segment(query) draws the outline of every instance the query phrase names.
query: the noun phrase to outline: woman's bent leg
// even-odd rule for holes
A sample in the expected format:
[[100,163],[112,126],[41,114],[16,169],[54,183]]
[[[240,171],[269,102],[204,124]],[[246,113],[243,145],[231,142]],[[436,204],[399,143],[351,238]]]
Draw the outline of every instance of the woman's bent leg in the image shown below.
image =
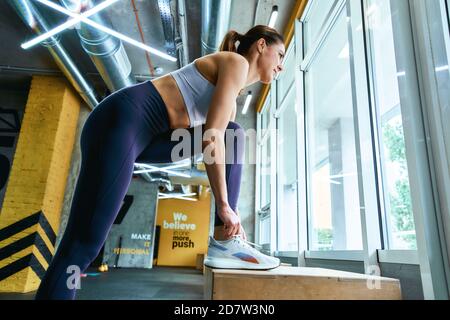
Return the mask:
[[[245,133],[242,127],[237,122],[229,122],[227,128],[229,136],[225,138],[226,160],[226,165],[225,170],[228,198],[228,202],[232,210],[236,212],[238,206],[238,202],[240,191],[242,175],[242,169],[244,160],[245,144]],[[217,204],[215,207],[215,216],[214,227],[225,225],[218,215]]]

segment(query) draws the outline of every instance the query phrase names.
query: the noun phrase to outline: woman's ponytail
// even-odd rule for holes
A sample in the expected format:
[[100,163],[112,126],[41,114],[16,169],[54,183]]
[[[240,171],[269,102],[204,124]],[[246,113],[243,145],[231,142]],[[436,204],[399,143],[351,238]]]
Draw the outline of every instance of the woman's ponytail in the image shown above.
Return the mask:
[[221,44],[219,48],[219,51],[224,51],[237,52],[236,43],[242,36],[236,31],[234,30],[230,30],[225,36],[223,39]]

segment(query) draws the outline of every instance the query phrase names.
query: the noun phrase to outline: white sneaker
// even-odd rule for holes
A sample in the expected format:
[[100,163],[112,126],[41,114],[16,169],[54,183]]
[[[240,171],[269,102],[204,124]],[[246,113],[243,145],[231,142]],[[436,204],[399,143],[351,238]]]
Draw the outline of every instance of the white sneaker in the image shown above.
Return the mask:
[[257,245],[243,239],[237,235],[227,240],[219,241],[210,236],[207,255],[205,258],[204,264],[209,267],[215,268],[234,269],[254,269],[263,270],[272,269],[280,266],[280,260],[274,257],[265,255],[249,245],[252,244],[256,246]]

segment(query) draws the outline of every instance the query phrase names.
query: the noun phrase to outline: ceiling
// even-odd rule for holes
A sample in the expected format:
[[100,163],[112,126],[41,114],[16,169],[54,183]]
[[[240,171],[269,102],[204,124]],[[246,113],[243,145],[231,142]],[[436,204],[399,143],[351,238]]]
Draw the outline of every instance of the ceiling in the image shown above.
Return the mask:
[[[6,1],[0,1],[0,37],[3,48],[0,52],[0,83],[13,81],[34,74],[56,74],[60,73],[53,59],[46,48],[40,45],[34,47],[28,50],[23,50],[19,45],[35,36],[22,21]],[[157,0],[121,0],[105,10],[106,16],[110,19],[113,29],[141,42],[141,37],[133,5],[133,1],[139,19],[144,40],[146,44],[166,53],[170,46],[166,46],[168,38],[172,42],[179,37],[179,24],[177,10],[177,0],[165,0],[170,6],[170,15],[175,23],[174,34],[168,35],[161,16]],[[292,0],[231,0],[231,17],[229,29],[234,29],[243,34],[255,24],[268,24],[271,11],[273,5],[278,5],[279,15],[275,28],[282,33],[286,25],[296,1]],[[144,50],[124,43],[125,50],[131,63],[133,75],[144,78],[160,76],[180,68],[180,60],[172,62],[150,53],[148,60]],[[77,65],[81,72],[93,85],[99,93],[106,92],[106,88],[98,72],[88,56],[81,47],[79,38],[74,28],[62,32],[61,42]],[[190,62],[201,56],[202,0],[185,0],[186,14],[187,45]],[[45,12],[50,24],[55,26],[65,19],[64,15],[47,8],[33,0],[29,0],[35,2],[37,8]],[[261,88],[261,84],[257,83],[248,88],[257,96]],[[156,74],[155,69],[162,71]]]

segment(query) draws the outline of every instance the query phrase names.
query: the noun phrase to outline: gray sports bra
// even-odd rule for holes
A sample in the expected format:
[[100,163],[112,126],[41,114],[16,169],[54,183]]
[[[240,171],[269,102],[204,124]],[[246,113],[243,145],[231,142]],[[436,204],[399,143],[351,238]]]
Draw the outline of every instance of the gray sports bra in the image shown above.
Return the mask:
[[187,110],[190,120],[190,127],[198,126],[205,123],[207,113],[215,87],[212,83],[207,80],[199,71],[196,66],[194,61],[175,71],[170,73],[175,79],[180,90],[187,108]]

